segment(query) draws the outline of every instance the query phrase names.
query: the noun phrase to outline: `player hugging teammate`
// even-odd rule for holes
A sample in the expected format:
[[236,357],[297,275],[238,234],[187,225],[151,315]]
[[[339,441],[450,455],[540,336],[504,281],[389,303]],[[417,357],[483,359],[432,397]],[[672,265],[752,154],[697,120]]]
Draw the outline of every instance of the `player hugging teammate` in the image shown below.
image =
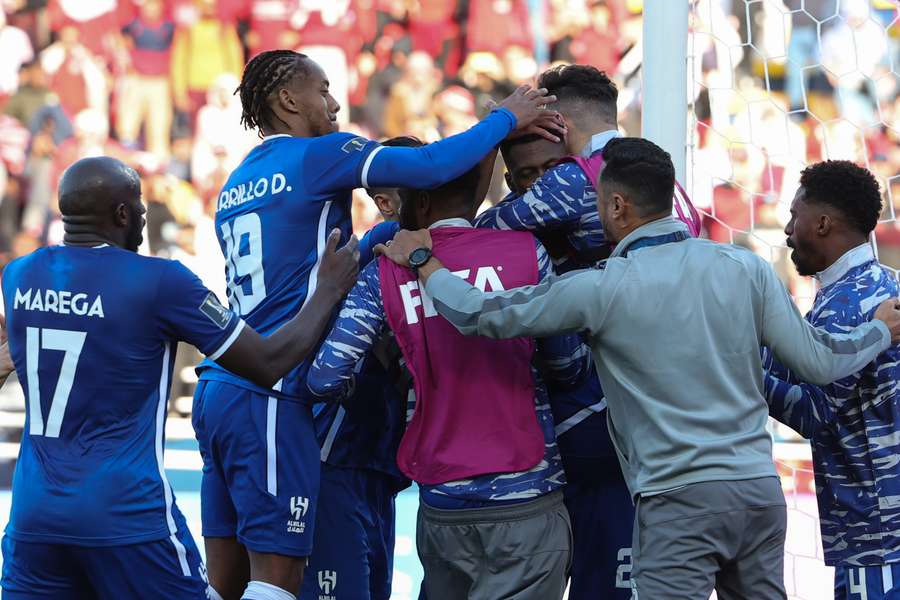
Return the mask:
[[[826,549],[828,560],[840,566],[837,598],[891,598],[895,542],[887,471],[857,465],[890,463],[894,430],[895,351],[900,325],[895,289],[864,245],[881,207],[863,170],[844,165],[817,166],[806,173],[787,232],[797,263],[823,281],[812,326],[802,320],[769,266],[746,251],[698,239],[699,217],[676,181],[669,155],[648,141],[618,135],[615,86],[600,70],[577,65],[552,69],[518,90],[468,131],[427,146],[409,137],[380,143],[337,131],[335,102],[325,72],[305,55],[282,50],[261,53],[247,64],[239,89],[244,123],[263,139],[227,179],[218,199],[215,226],[226,264],[228,309],[178,263],[136,256],[143,220],[138,177],[112,159],[86,159],[70,167],[59,186],[67,243],[12,262],[2,277],[9,341],[2,367],[16,369],[26,391],[27,422],[14,482],[12,515],[3,542],[3,599],[99,598],[388,600],[391,594],[395,496],[413,480],[420,489],[417,548],[425,571],[422,596],[432,600],[538,600],[595,598],[706,599],[715,587],[720,598],[785,598],[782,569],[785,511],[765,426],[769,411],[816,441],[818,479],[834,487],[837,504],[819,496],[828,539],[849,538]],[[187,530],[162,468],[163,432],[174,341],[186,340],[207,353],[194,399],[193,422],[203,460],[201,503],[206,567]],[[351,236],[351,190],[366,187],[387,219],[358,242]],[[511,196],[478,216],[499,147],[508,169]],[[835,476],[868,486],[869,503],[852,498]],[[866,518],[851,530],[839,518],[849,509]]]

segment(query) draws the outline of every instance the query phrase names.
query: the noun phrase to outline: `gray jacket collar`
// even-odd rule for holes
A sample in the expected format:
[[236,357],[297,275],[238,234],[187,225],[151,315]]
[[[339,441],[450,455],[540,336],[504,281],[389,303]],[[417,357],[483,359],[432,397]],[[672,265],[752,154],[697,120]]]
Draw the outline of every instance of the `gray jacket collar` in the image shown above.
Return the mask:
[[610,257],[622,256],[625,250],[634,242],[640,239],[673,233],[679,231],[689,232],[687,226],[682,222],[670,216],[669,216],[647,223],[639,227],[630,233],[617,244]]
[[609,141],[619,136],[619,132],[616,130],[608,130],[594,134],[589,142],[582,150],[580,154],[583,157],[588,158],[597,152],[602,150]]

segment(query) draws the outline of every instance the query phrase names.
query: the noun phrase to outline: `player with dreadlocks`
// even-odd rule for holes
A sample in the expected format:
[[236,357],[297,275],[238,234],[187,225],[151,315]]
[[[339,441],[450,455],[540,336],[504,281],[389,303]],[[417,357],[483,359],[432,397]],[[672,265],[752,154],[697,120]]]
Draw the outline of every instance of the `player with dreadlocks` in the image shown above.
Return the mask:
[[[230,307],[263,335],[281,325],[305,305],[316,285],[328,231],[338,227],[347,238],[351,231],[351,190],[358,187],[401,187],[433,188],[464,174],[514,131],[541,131],[556,138],[540,126],[555,122],[559,116],[543,107],[556,99],[544,90],[522,86],[479,123],[460,135],[420,148],[386,147],[362,137],[338,132],[336,115],[340,108],[329,91],[329,80],[321,68],[306,56],[286,50],[263,52],[248,63],[238,90],[243,107],[242,124],[258,131],[262,139],[230,176],[217,199],[216,230],[224,257]],[[267,390],[210,362],[204,362],[194,401],[193,420],[204,462],[202,490],[203,530],[211,584],[225,599],[293,600],[302,580],[307,557],[311,554],[319,483],[319,456],[306,377],[309,364],[305,361]],[[327,596],[335,586],[332,573],[324,571],[317,574]]]

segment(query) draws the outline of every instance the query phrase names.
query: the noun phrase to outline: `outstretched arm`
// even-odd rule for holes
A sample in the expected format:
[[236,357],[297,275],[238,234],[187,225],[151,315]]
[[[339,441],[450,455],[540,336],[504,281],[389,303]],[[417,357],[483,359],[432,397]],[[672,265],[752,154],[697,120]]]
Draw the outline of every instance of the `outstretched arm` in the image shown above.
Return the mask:
[[[484,293],[451,273],[434,257],[418,270],[418,274],[439,313],[465,335],[478,335],[499,339],[522,337],[545,337],[556,334],[599,330],[610,298],[602,271],[588,270],[571,273],[561,277],[551,277],[537,285],[520,287],[502,292]],[[397,264],[408,266],[408,255],[416,248],[431,247],[431,237],[427,230],[414,231],[401,231],[390,244],[377,247],[377,252],[382,253]]]

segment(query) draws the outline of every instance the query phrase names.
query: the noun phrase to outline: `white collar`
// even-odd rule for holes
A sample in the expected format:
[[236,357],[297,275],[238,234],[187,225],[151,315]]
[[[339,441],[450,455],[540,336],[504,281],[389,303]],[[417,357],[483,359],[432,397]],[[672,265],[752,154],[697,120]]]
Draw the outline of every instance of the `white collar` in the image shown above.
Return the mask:
[[262,142],[265,142],[273,139],[285,137],[292,137],[288,134],[272,134],[274,135],[265,136],[262,140]]
[[[106,243],[104,243],[94,246],[88,247],[86,248],[94,249],[98,249],[110,247],[110,244]],[[67,244],[63,243],[62,245],[68,247],[84,247],[82,246],[74,246]]]
[[583,157],[587,158],[599,151],[602,150],[609,141],[619,136],[618,130],[609,130],[594,134],[589,142],[582,150],[580,154]]
[[827,268],[815,275],[823,288],[829,286],[839,280],[851,269],[876,259],[872,246],[867,242],[848,251]]
[[472,227],[471,223],[465,219],[457,217],[455,218],[450,218],[439,220],[430,225],[429,229],[445,227]]

